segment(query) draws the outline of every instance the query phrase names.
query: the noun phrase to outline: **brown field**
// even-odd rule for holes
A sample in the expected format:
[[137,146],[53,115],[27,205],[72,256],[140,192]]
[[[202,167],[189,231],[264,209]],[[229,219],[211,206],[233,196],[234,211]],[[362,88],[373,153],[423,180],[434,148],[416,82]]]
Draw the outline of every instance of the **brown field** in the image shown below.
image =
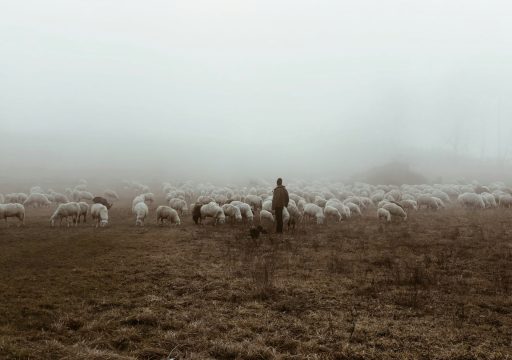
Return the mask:
[[195,226],[187,215],[179,228],[157,227],[153,209],[146,228],[136,228],[128,204],[110,210],[110,227],[96,230],[88,223],[77,228],[49,228],[50,209],[27,209],[27,225],[22,228],[0,224],[0,359],[414,359],[512,359],[512,211],[492,210],[476,213],[453,209],[435,213],[423,212],[412,214],[407,222],[380,225],[373,216],[325,226],[309,225],[283,236],[265,235],[257,244],[249,238],[247,229],[241,226]]

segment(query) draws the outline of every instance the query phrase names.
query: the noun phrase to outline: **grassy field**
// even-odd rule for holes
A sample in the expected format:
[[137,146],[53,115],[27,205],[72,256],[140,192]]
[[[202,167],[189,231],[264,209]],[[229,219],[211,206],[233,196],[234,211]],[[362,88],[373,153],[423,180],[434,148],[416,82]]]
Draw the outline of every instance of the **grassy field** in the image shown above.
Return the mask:
[[7,359],[417,359],[512,359],[512,211],[496,210],[471,213],[456,209],[412,214],[407,222],[382,225],[372,216],[324,226],[309,225],[283,236],[266,235],[254,243],[243,226],[195,226],[187,215],[178,228],[155,226],[154,211],[146,228],[136,228],[128,205],[117,205],[110,212],[110,227],[97,230],[88,223],[77,228],[49,228],[50,209],[27,209],[27,226],[21,228],[0,224],[0,359]]

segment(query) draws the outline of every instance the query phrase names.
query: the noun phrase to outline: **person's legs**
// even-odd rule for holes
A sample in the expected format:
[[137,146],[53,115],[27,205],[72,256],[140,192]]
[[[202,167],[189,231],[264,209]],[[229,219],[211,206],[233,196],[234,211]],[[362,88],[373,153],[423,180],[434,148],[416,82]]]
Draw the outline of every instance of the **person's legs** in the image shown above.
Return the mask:
[[283,208],[281,207],[279,207],[275,209],[276,225],[276,232],[278,233],[282,233],[283,229],[283,218],[282,216],[283,212]]

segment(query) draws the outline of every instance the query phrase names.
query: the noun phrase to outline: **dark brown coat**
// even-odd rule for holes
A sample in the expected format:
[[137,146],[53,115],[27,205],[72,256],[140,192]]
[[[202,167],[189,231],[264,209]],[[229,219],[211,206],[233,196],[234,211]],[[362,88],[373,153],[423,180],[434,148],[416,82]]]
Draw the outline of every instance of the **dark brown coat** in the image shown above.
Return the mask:
[[274,189],[273,193],[272,206],[272,210],[274,210],[279,207],[287,207],[289,202],[289,197],[288,192],[284,186],[283,185],[279,185]]

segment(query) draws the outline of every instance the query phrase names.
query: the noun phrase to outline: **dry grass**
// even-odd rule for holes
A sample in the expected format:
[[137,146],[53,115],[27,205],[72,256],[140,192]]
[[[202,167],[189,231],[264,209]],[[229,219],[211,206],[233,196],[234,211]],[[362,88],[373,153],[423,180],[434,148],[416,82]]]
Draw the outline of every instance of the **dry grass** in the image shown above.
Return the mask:
[[511,359],[512,350],[512,212],[500,210],[473,214],[456,210],[413,214],[406,223],[381,225],[373,218],[356,219],[339,225],[299,227],[293,234],[263,236],[258,242],[251,241],[245,228],[226,226],[194,226],[188,217],[180,228],[156,227],[154,218],[145,229],[136,228],[128,207],[116,206],[111,211],[111,227],[97,230],[89,226],[50,229],[48,225],[49,209],[29,209],[26,228],[0,226],[0,359],[209,359]]

